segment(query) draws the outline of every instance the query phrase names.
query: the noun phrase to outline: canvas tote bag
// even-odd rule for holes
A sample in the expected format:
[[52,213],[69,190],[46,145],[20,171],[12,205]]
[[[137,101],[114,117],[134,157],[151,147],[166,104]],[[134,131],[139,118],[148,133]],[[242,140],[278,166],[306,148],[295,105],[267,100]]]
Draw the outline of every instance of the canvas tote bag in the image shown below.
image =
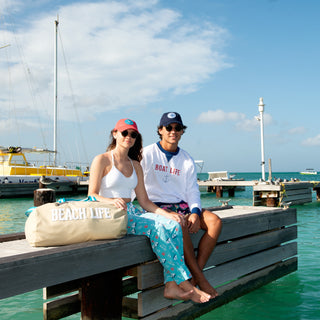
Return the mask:
[[123,237],[126,233],[127,227],[127,212],[114,206],[115,205],[97,201],[63,201],[45,204],[38,207],[33,207],[28,217],[25,226],[25,232],[26,238],[30,245],[35,247],[44,246],[55,246],[71,244],[93,240],[112,239]]

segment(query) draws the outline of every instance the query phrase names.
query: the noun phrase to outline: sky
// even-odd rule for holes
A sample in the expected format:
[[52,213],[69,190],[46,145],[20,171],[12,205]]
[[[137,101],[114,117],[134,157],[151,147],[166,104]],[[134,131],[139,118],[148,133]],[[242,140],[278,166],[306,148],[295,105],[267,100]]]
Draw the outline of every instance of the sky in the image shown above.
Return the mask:
[[320,20],[320,2],[316,0],[131,0],[98,1],[0,0],[0,146],[21,146],[53,149],[54,79],[54,60],[55,20],[59,20],[58,33],[58,161],[62,164],[73,162],[91,163],[94,156],[104,152],[109,142],[109,133],[120,118],[131,118],[137,122],[145,146],[158,141],[156,129],[162,114],[169,111],[179,112],[187,128],[179,145],[189,152],[194,159],[204,161],[204,171],[261,172],[261,137],[258,104],[262,96],[264,104],[264,155],[267,173],[270,158],[272,172],[294,172],[312,168],[320,170],[319,86],[320,82],[319,48]]

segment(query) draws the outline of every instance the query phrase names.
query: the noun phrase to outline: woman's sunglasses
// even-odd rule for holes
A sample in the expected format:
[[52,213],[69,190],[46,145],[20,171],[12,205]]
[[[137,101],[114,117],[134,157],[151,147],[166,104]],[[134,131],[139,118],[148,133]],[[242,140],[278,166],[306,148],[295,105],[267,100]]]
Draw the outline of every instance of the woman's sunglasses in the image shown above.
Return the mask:
[[129,135],[130,137],[134,139],[137,138],[138,134],[138,133],[134,131],[130,133],[129,134],[128,130],[125,130],[121,132],[122,136],[125,137]]
[[165,126],[166,130],[169,132],[173,130],[173,129],[178,132],[182,130],[183,130],[183,126],[179,124],[178,124],[175,126],[169,125]]

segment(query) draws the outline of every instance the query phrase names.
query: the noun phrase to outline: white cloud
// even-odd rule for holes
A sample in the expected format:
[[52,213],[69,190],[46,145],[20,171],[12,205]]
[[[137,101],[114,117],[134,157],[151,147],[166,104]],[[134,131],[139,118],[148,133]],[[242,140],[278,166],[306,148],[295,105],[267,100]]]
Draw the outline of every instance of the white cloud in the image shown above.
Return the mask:
[[[227,30],[205,22],[201,25],[193,25],[188,22],[176,11],[159,7],[156,1],[120,1],[87,3],[81,2],[59,7],[59,28],[68,68],[66,73],[61,45],[59,41],[59,74],[58,91],[60,111],[60,117],[69,118],[73,115],[73,105],[76,105],[80,119],[87,118],[87,114],[93,119],[99,113],[126,107],[140,106],[159,99],[163,93],[184,94],[193,91],[214,73],[229,66],[222,52],[224,40],[228,35]],[[18,108],[27,108],[31,114],[36,108],[42,117],[47,117],[51,110],[53,90],[53,27],[56,13],[45,12],[29,22],[14,35],[9,30],[6,35],[16,39],[18,44],[12,43],[8,52],[10,69],[10,81],[18,89],[1,97],[6,100],[0,106],[0,110],[7,110],[10,99],[15,98],[14,105]],[[0,74],[8,74],[8,63],[0,62]],[[8,78],[1,77],[0,84],[2,88],[10,86]],[[28,84],[24,74],[28,74]],[[34,90],[30,94],[30,86]]]
[[36,125],[33,121],[27,120],[18,120],[11,118],[9,119],[1,119],[0,122],[0,133],[8,133],[13,134],[17,133],[17,128],[20,127],[25,129],[28,128],[34,128],[32,129],[38,128],[37,123]]
[[288,129],[288,133],[293,135],[298,134],[302,134],[306,132],[306,128],[301,126],[300,127],[296,127],[289,130]]
[[237,121],[241,120],[245,118],[245,115],[241,113],[233,112],[226,112],[222,110],[218,109],[219,110],[209,110],[206,112],[201,113],[198,118],[198,122],[203,123],[219,123],[229,121]]
[[302,141],[302,145],[309,146],[320,146],[320,134],[317,135],[313,137],[307,138],[306,140]]
[[0,13],[2,14],[6,14],[11,11],[14,10],[14,11],[18,9],[21,5],[21,0],[0,0],[0,7],[2,12]]
[[[201,123],[215,123],[234,122],[237,129],[244,131],[254,131],[260,125],[258,120],[254,117],[251,119],[246,118],[246,114],[235,112],[226,112],[222,110],[218,109],[219,110],[209,110],[200,114],[197,120]],[[264,124],[267,125],[271,124],[273,122],[271,114],[264,113]]]

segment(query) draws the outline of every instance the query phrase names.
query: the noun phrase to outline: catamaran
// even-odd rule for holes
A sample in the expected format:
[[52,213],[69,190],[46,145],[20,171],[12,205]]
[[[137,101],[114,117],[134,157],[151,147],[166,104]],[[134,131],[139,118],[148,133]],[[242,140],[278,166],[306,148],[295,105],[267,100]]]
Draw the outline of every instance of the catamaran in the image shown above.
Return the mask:
[[299,174],[306,175],[317,175],[317,171],[316,171],[312,168],[307,168],[306,171],[299,172],[301,173]]
[[[0,147],[0,197],[11,197],[18,196],[33,195],[33,191],[39,187],[39,181],[46,179],[44,184],[48,184],[59,192],[67,192],[79,190],[80,181],[88,181],[89,170],[88,166],[81,167],[81,164],[60,166],[56,164],[57,146],[57,40],[58,22],[56,19],[55,24],[55,48],[54,71],[54,150],[43,149],[39,148],[5,147]],[[53,161],[43,162],[34,161],[27,160],[25,153],[42,154],[52,154],[54,158]],[[86,184],[81,188],[86,190]]]

